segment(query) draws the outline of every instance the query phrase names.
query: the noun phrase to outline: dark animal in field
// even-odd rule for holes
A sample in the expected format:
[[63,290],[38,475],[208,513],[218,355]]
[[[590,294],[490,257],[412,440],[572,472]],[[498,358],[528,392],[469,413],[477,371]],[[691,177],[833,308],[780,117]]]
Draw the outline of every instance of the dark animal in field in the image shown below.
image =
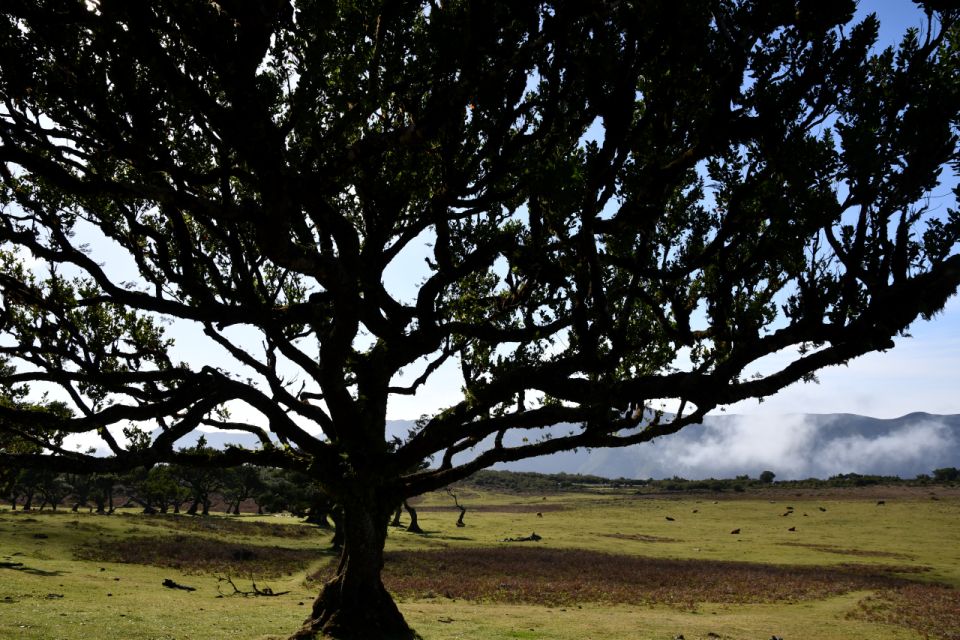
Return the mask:
[[166,587],[166,588],[182,590],[190,592],[192,591],[196,591],[196,588],[176,583],[176,582],[171,579],[167,578],[162,582],[162,586]]
[[675,519],[673,517],[667,516],[664,518],[668,521],[675,521]]
[[878,500],[877,502],[877,506],[880,506],[885,505],[885,501],[883,500]]
[[732,535],[740,534],[741,530],[742,529],[738,528],[733,530],[730,532]]
[[822,512],[826,512],[827,510],[827,509],[821,506],[817,508]]
[[796,527],[790,527],[787,531],[794,532],[796,531]]
[[537,512],[536,516],[540,518],[544,517],[543,516],[542,512]]

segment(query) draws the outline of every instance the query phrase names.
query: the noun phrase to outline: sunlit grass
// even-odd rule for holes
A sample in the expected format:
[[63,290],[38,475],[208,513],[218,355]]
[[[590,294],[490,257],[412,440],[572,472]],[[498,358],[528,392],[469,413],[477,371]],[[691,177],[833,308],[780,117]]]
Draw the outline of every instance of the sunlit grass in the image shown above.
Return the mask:
[[[466,528],[455,527],[458,511],[449,495],[439,491],[418,502],[423,536],[391,527],[385,578],[412,625],[427,639],[572,638],[770,638],[916,640],[924,637],[958,639],[960,555],[954,532],[960,514],[960,492],[938,490],[938,498],[892,489],[879,506],[873,493],[718,495],[652,497],[621,490],[596,494],[504,495],[457,491],[459,501],[467,507]],[[300,625],[320,584],[306,578],[330,562],[329,532],[278,517],[209,517],[0,512],[0,588],[0,638],[214,639],[283,637]],[[256,584],[291,593],[276,598],[225,596],[218,590],[217,574],[229,574],[241,588]],[[162,588],[165,578],[196,588],[195,593]],[[543,538],[538,542],[503,542],[534,532]]]

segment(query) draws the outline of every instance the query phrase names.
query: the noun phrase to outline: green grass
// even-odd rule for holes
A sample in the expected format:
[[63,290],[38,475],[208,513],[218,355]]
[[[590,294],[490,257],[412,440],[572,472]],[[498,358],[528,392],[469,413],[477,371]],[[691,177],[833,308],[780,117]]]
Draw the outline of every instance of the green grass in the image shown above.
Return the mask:
[[[427,640],[461,638],[465,640],[531,638],[581,639],[692,638],[878,639],[960,638],[960,550],[954,531],[960,515],[960,492],[954,490],[912,491],[892,488],[880,506],[875,495],[851,491],[798,496],[775,491],[758,495],[648,496],[628,491],[527,496],[458,491],[458,499],[467,507],[466,528],[455,527],[458,511],[446,493],[431,494],[418,502],[422,536],[391,528],[385,581],[396,591],[403,615]],[[0,562],[21,564],[0,569],[0,638],[161,640],[282,637],[299,627],[319,586],[307,577],[329,566],[328,533],[281,517],[208,517],[25,513],[0,510]],[[256,584],[291,593],[273,598],[226,596],[216,575],[230,575],[242,590]],[[193,593],[161,587],[165,578],[197,588]],[[543,537],[540,542],[503,542],[534,532]],[[196,560],[184,549],[202,549]]]

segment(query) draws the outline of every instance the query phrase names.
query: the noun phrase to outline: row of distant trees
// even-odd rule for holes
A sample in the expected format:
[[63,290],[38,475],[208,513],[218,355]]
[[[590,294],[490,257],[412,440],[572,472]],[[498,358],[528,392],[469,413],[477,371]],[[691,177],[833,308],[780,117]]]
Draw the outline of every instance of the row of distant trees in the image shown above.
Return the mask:
[[76,511],[84,508],[101,513],[110,513],[120,507],[137,506],[146,513],[185,513],[193,515],[208,515],[214,507],[230,514],[239,514],[242,506],[253,505],[259,513],[290,512],[300,516],[323,516],[329,513],[326,498],[310,480],[301,474],[279,469],[267,469],[246,465],[224,469],[201,469],[161,463],[148,469],[141,467],[122,474],[104,473],[79,474],[33,469],[21,469],[6,482],[5,496],[15,509],[19,507],[25,510],[49,508],[55,510],[65,505]]
[[[208,515],[214,507],[228,514],[241,514],[241,507],[261,513],[288,512],[321,525],[336,517],[336,507],[315,482],[303,474],[287,470],[246,465],[223,469],[207,469],[162,463],[148,469],[142,467],[123,474],[103,474],[58,473],[49,470],[23,469],[10,475],[3,488],[5,496],[13,506],[24,510],[67,507],[75,511],[86,509],[100,513],[111,513],[118,507],[138,506],[146,513],[184,513],[192,515]],[[566,491],[611,486],[656,491],[743,491],[772,484],[776,474],[765,470],[755,478],[743,474],[731,479],[691,480],[676,476],[666,479],[611,479],[593,475],[482,471],[460,484],[482,489],[530,492]],[[960,482],[960,469],[946,466],[907,480],[896,476],[841,474],[825,479],[809,479],[776,482],[779,486],[802,487],[848,487],[899,484],[946,484]]]
[[[19,506],[25,510],[49,508],[56,510],[65,504],[75,511],[85,508],[100,513],[111,513],[118,507],[137,506],[147,513],[186,513],[192,515],[208,515],[215,506],[229,514],[240,514],[242,506],[254,505],[258,513],[289,512],[325,525],[334,507],[316,482],[299,472],[275,468],[265,468],[247,464],[226,468],[209,468],[171,464],[158,464],[150,467],[137,467],[125,473],[63,473],[41,468],[10,469],[0,481],[0,488],[15,510]],[[195,453],[213,451],[202,438],[191,450]]]
[[[602,476],[564,473],[550,474],[485,470],[477,473],[463,483],[479,489],[522,492],[539,492],[589,490],[599,487],[635,488],[639,491],[690,491],[741,492],[774,484],[776,474],[768,469],[755,476],[739,475],[733,478],[687,479],[679,476],[663,479],[606,478]],[[910,485],[947,484],[960,482],[960,469],[953,467],[933,469],[932,474],[921,474],[913,478],[852,473],[835,475],[825,479],[812,478],[799,480],[776,481],[776,486],[802,488],[847,487],[882,485]]]

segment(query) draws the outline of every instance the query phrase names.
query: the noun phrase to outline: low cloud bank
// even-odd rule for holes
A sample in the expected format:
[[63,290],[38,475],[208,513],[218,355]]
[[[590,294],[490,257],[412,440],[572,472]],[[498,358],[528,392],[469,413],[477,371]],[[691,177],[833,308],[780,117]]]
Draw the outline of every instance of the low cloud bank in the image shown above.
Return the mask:
[[678,474],[693,477],[730,477],[746,473],[754,477],[766,469],[773,470],[780,479],[824,478],[845,473],[912,476],[930,472],[938,460],[945,464],[950,460],[945,453],[958,448],[958,436],[944,422],[928,419],[905,424],[887,432],[845,434],[841,417],[819,419],[815,416],[794,415],[776,419],[737,415],[730,420],[705,425],[704,437],[695,441],[678,440],[666,444],[662,462],[675,458]]
[[779,479],[827,478],[838,474],[893,475],[908,478],[945,466],[960,466],[960,415],[938,416],[915,414],[892,420],[882,420],[847,414],[821,415],[798,415],[774,416],[720,416],[709,418],[705,424],[691,426],[678,433],[647,444],[626,448],[562,454],[505,465],[499,468],[552,473],[560,471],[600,475],[605,477],[662,478],[677,476],[693,479],[732,477],[745,474],[756,478],[762,470],[772,470]]

